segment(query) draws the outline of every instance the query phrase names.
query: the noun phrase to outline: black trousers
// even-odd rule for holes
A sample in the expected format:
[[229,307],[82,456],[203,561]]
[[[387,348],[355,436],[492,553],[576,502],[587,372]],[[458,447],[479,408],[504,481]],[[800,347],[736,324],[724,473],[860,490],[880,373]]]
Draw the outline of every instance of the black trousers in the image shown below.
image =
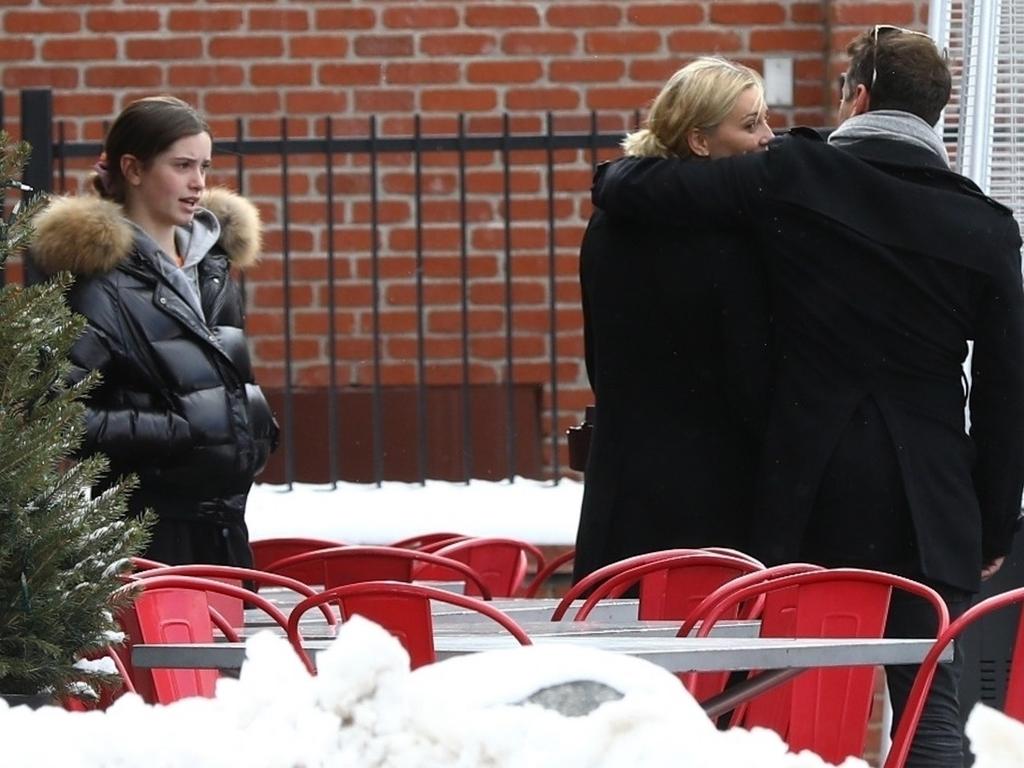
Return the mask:
[[[831,567],[857,567],[889,572],[919,581],[935,589],[946,603],[952,620],[969,608],[972,594],[924,579],[920,571],[912,521],[894,448],[881,413],[872,399],[866,399],[855,412],[826,468],[803,543],[802,554],[808,561]],[[939,664],[907,762],[907,768],[957,768],[963,764],[963,738],[959,702],[959,682],[964,660],[957,646],[953,663]],[[937,628],[934,610],[926,601],[894,589],[886,625],[886,637],[935,637]],[[886,678],[893,710],[893,729],[898,724],[919,665],[887,665]]]
[[[963,765],[964,737],[961,722],[959,690],[963,659],[960,643],[955,642],[953,662],[938,664],[906,763],[907,768],[958,768]],[[886,637],[934,637],[936,632],[934,611],[925,602],[894,590],[886,627]],[[887,686],[893,710],[893,734],[900,721],[919,665],[890,665],[885,667]],[[972,596],[961,591],[932,584],[944,599],[949,609],[951,621],[961,615],[971,604]]]

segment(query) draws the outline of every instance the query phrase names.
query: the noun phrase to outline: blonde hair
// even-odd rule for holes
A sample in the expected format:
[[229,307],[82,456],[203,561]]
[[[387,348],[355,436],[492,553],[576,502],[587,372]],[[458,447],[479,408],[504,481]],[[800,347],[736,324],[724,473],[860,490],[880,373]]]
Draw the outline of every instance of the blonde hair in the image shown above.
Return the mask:
[[688,134],[694,128],[709,130],[718,126],[730,113],[742,93],[751,87],[758,91],[758,110],[764,107],[763,82],[761,76],[749,67],[717,57],[701,57],[680,69],[671,76],[655,99],[649,111],[646,126],[627,135],[620,144],[625,154],[631,156],[688,157],[692,154],[687,140]]

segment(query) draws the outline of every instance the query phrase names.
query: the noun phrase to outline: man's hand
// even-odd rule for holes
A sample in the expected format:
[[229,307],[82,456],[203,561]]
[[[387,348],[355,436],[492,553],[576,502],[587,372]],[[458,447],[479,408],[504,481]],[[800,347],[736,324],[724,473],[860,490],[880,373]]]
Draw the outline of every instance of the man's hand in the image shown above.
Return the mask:
[[981,580],[986,581],[998,572],[1004,561],[1005,557],[998,557],[983,567],[981,574]]

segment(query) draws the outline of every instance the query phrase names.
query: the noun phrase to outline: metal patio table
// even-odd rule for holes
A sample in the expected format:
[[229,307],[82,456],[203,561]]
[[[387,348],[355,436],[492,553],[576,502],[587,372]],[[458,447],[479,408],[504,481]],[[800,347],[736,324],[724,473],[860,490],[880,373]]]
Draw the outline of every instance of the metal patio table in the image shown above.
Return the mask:
[[[652,662],[672,672],[705,671],[767,670],[701,704],[710,716],[716,716],[808,669],[828,667],[919,663],[932,645],[932,639],[891,639],[715,637],[688,638],[601,634],[594,636],[573,635],[537,636],[534,644],[568,644],[626,654]],[[215,642],[207,644],[140,644],[133,647],[132,660],[137,667],[239,669],[245,658],[244,643]],[[519,646],[515,639],[506,635],[469,633],[461,634],[440,633],[434,638],[438,661],[458,655]],[[333,640],[306,640],[302,645],[311,658],[331,645]],[[940,660],[952,660],[952,649],[948,647]]]

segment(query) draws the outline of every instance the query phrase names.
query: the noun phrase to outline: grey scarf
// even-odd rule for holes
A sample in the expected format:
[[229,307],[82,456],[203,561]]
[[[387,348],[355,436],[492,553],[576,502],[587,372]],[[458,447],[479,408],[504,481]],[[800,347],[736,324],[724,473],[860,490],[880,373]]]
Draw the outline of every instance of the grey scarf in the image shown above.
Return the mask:
[[945,165],[949,168],[949,159],[945,146],[932,127],[922,119],[910,113],[896,110],[878,110],[860,114],[849,118],[831,133],[827,143],[839,146],[848,145],[864,139],[887,139],[901,141],[930,150],[942,159]]

